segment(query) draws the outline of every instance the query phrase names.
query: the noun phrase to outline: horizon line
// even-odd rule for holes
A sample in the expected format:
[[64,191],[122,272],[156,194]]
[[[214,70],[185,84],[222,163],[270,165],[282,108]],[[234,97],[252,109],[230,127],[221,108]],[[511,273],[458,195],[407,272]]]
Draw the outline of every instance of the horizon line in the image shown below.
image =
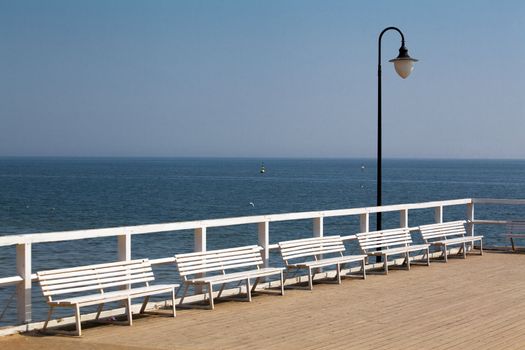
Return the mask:
[[[364,157],[358,156],[354,157],[332,156],[142,156],[134,155],[130,156],[108,155],[14,155],[0,155],[0,159],[233,159],[256,160],[268,160],[272,159],[279,160],[291,160],[295,159],[300,160],[371,160],[376,161],[377,157]],[[383,160],[481,160],[485,160],[489,161],[494,160],[525,161],[525,158],[500,158],[490,157],[486,158],[478,157],[383,157]]]

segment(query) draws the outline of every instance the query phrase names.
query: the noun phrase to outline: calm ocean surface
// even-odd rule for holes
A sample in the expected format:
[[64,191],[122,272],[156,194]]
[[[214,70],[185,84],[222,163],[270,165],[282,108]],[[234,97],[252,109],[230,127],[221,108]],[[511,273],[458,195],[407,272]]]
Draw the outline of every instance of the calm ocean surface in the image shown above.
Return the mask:
[[[375,202],[375,159],[208,159],[124,158],[0,158],[0,235],[109,227],[227,217],[373,206]],[[386,160],[383,164],[383,204],[392,204],[472,197],[525,198],[525,160]],[[44,269],[110,261],[116,259],[116,238],[108,238],[60,243],[37,244],[33,246],[33,272]],[[132,237],[132,253],[134,258],[153,258],[170,256],[177,252],[190,251],[193,245],[192,231],[177,233],[165,233]],[[208,230],[208,249],[257,243],[257,225],[235,226]],[[302,222],[270,224],[270,242],[310,236],[312,228],[310,220]],[[479,206],[476,210],[476,219],[492,219],[525,218],[525,207]],[[352,234],[358,231],[358,217],[325,219],[325,234]],[[15,287],[0,288],[0,315],[8,305],[0,325],[14,322],[14,299],[8,304]],[[0,247],[0,277],[15,275],[15,247]],[[478,232],[485,235],[487,244],[504,244],[501,227],[478,226]],[[422,210],[410,214],[410,226],[432,222],[433,210]],[[34,288],[34,319],[42,319],[45,306],[39,290]],[[445,220],[465,219],[465,207],[445,208]],[[172,281],[178,277],[174,267],[165,266],[157,268],[160,279]],[[395,227],[399,221],[398,212],[384,215],[384,227]],[[265,164],[266,174],[259,174],[261,160]],[[279,264],[278,258],[272,255],[272,263]],[[371,228],[376,224],[371,216]]]

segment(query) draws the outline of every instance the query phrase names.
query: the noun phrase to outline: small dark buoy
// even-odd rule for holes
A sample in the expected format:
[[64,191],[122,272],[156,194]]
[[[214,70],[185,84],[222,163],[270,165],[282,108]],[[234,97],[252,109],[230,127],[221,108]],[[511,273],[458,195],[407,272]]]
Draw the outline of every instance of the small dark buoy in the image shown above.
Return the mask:
[[265,172],[264,162],[261,163],[260,172],[262,174],[266,173]]

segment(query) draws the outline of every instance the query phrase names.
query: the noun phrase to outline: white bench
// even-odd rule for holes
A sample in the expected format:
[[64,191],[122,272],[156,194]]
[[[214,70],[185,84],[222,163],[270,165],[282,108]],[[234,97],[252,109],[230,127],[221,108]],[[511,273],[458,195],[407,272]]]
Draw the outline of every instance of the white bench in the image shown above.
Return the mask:
[[[179,273],[183,280],[185,286],[182,298],[180,302],[182,303],[190,285],[207,286],[210,308],[214,310],[213,291],[214,284],[222,284],[218,297],[220,297],[227,282],[245,281],[247,290],[247,300],[251,302],[251,294],[255,289],[261,277],[276,275],[280,275],[281,289],[281,295],[284,295],[284,285],[283,268],[264,267],[264,263],[261,254],[262,247],[254,245],[249,246],[225,249],[174,255]],[[250,286],[250,279],[256,278],[253,287]],[[205,273],[209,275],[204,276],[200,275]]]
[[366,255],[344,255],[345,248],[342,240],[340,236],[326,236],[322,237],[318,237],[294,240],[286,241],[278,243],[281,255],[283,259],[287,269],[308,269],[309,287],[311,291],[313,288],[313,276],[312,271],[327,266],[336,265],[337,273],[336,277],[339,284],[341,283],[341,267],[348,263],[361,261],[362,265],[362,271],[363,279],[366,279],[365,264]]
[[380,256],[384,257],[384,270],[387,275],[388,273],[388,257],[392,255],[404,255],[407,268],[410,271],[410,252],[419,251],[426,251],[426,262],[428,266],[430,264],[429,255],[429,244],[422,244],[414,245],[408,228],[398,228],[396,229],[392,229],[360,233],[356,234],[360,246],[363,253],[367,254],[367,256]]
[[483,255],[482,242],[483,236],[477,236],[467,235],[466,228],[467,223],[464,219],[459,221],[455,221],[433,224],[419,226],[419,230],[425,242],[435,246],[439,246],[443,251],[444,259],[446,263],[448,260],[448,254],[447,247],[451,245],[462,245],[459,253],[463,252],[463,257],[466,258],[467,246],[466,248],[467,243],[471,243],[473,248],[475,241],[480,241],[480,254]]
[[514,239],[525,239],[525,220],[520,220],[518,221],[511,221],[507,222],[506,226],[507,228],[507,232],[506,236],[510,239],[512,247],[512,250],[515,251],[516,249]]
[[[171,293],[173,305],[173,317],[176,317],[175,302],[175,289],[178,284],[169,284],[149,285],[155,279],[150,263],[148,259],[135,260],[51,270],[37,272],[39,284],[50,308],[43,330],[45,331],[54,309],[58,307],[67,307],[75,309],[76,327],[76,335],[81,336],[81,322],[80,307],[95,305],[99,305],[96,317],[98,319],[105,303],[117,301],[126,301],[126,309],[128,324],[132,325],[131,298],[145,297],[140,312],[143,313],[151,295]],[[132,287],[137,284],[144,285],[139,287]]]

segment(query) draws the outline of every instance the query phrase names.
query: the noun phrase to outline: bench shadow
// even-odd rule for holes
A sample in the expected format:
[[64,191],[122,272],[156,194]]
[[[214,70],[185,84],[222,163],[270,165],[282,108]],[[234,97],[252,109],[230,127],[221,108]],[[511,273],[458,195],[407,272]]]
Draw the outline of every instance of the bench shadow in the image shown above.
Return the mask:
[[[65,336],[71,338],[78,338],[76,335],[76,327],[74,323],[70,324],[60,325],[49,327],[45,332],[41,329],[37,329],[21,333],[22,336],[33,337],[44,337]],[[117,326],[129,326],[126,315],[118,315],[114,316],[106,317],[96,320],[82,320],[82,331],[110,325]],[[157,309],[147,310],[143,313],[139,314],[133,314],[133,322],[146,318],[155,317],[168,317],[173,318],[171,305],[167,306],[164,306]]]

